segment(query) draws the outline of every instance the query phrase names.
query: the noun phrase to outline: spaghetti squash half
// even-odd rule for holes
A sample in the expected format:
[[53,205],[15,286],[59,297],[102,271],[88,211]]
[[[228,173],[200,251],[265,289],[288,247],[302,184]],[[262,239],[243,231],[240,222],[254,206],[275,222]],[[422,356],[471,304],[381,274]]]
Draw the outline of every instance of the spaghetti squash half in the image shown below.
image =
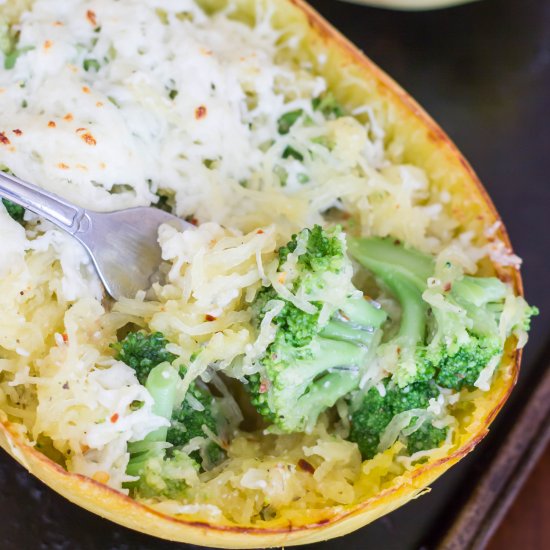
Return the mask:
[[519,265],[497,212],[471,168],[443,132],[408,95],[301,0],[133,0],[119,3],[106,0],[9,0],[0,7],[2,66],[0,73],[0,167],[90,209],[106,211],[148,204],[167,209],[197,225],[185,234],[165,225],[158,230],[164,260],[151,287],[116,303],[106,297],[83,249],[55,227],[5,200],[0,208],[0,445],[33,474],[73,502],[115,522],[158,537],[207,546],[246,548],[302,544],[345,534],[372,521],[423,493],[430,483],[474,448],[514,387],[533,309],[523,301]]

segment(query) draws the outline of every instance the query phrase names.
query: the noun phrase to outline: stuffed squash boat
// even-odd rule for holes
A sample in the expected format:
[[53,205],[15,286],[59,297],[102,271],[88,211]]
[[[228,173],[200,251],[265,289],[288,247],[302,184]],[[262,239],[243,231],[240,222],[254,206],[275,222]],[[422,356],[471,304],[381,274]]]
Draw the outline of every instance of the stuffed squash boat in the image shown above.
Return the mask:
[[83,249],[51,224],[5,200],[0,208],[0,393],[1,445],[28,470],[70,500],[106,518],[158,537],[204,545],[240,548],[299,544],[339,536],[370,522],[422,493],[431,482],[481,441],[515,383],[531,317],[536,311],[523,301],[519,266],[499,217],[472,170],[445,135],[409,97],[302,2],[294,0],[216,2],[184,0],[86,1],[8,1],[1,6],[0,163],[3,169],[87,207],[102,211],[152,204],[192,221],[197,229],[181,232],[168,225],[158,229],[163,258],[156,281],[134,297],[114,302],[106,297]]

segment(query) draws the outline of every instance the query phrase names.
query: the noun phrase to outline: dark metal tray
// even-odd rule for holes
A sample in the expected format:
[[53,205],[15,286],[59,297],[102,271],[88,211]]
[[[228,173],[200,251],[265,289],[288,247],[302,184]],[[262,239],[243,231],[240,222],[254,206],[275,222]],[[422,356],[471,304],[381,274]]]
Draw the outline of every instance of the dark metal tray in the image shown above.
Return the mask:
[[[410,92],[447,131],[478,172],[494,200],[508,228],[517,253],[525,259],[524,280],[528,299],[539,306],[542,314],[535,320],[518,386],[494,424],[490,434],[475,451],[435,483],[432,492],[372,524],[343,538],[305,547],[309,549],[385,550],[482,548],[548,438],[548,405],[550,401],[550,378],[545,374],[550,350],[547,344],[550,333],[550,262],[548,258],[550,239],[550,121],[550,4],[545,0],[485,0],[453,9],[420,13],[393,12],[340,3],[334,0],[312,0],[313,5]],[[32,549],[173,550],[193,547],[166,542],[127,530],[74,506],[29,475],[4,453],[0,453],[0,546],[6,550]]]

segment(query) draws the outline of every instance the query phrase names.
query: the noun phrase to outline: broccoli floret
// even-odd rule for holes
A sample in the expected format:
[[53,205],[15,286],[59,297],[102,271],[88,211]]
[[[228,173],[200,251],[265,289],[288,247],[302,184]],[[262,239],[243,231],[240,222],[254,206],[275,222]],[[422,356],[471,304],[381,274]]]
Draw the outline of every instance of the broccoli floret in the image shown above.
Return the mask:
[[[215,398],[211,395],[206,386],[199,386],[199,382],[195,382],[190,385],[185,398],[180,406],[174,406],[167,417],[171,420],[171,425],[166,434],[164,440],[175,447],[182,447],[195,437],[205,437],[204,425],[215,435],[219,431],[217,419],[219,415]],[[161,332],[149,334],[142,332],[129,333],[123,340],[110,346],[116,351],[116,359],[124,362],[135,370],[138,380],[146,386],[152,371],[160,364],[173,362],[177,357],[165,349],[168,342]],[[202,453],[193,452],[192,457],[204,468],[210,467],[220,462],[224,457],[224,451],[215,442],[209,442]],[[186,369],[180,368],[179,377],[183,378]]]
[[[175,409],[172,414],[170,427],[167,434],[167,441],[177,447],[182,447],[197,437],[206,437],[204,427],[214,434],[218,434],[219,428],[217,404],[216,400],[210,393],[207,388],[199,387],[198,383],[193,383],[189,388],[186,397],[180,407]],[[192,452],[190,456],[207,469],[219,463],[226,457],[222,448],[210,440],[204,449]],[[194,407],[190,402],[190,395],[195,402]],[[197,410],[197,406],[201,406],[203,410]]]
[[[480,277],[462,276],[445,287],[430,306],[423,296],[428,290],[428,279],[434,276],[435,266],[433,258],[412,249],[407,249],[398,241],[388,238],[355,238],[349,240],[350,253],[364,266],[372,272],[394,295],[400,303],[402,312],[401,322],[398,334],[389,344],[396,346],[400,353],[401,371],[396,374],[401,385],[416,380],[426,380],[434,378],[440,386],[453,389],[472,388],[482,369],[494,358],[500,357],[507,334],[503,337],[499,328],[500,318],[507,297],[512,295],[512,290],[495,277]],[[526,326],[534,308],[522,308],[519,324]]]
[[[176,499],[185,497],[190,481],[198,466],[188,455],[171,447],[166,441],[168,431],[168,427],[161,427],[147,435],[143,441],[129,443],[130,459],[126,470],[127,474],[139,478],[134,482],[126,484],[127,488],[131,489],[133,493],[145,497],[159,496]],[[169,363],[162,363],[150,370],[146,380],[145,385],[154,400],[153,412],[158,415],[170,420],[176,400],[177,387],[180,377],[174,368]]]
[[[506,337],[518,326],[524,330],[529,324],[529,318],[536,310],[527,306],[524,301],[513,296],[512,290],[495,277],[450,276],[448,283],[437,285],[435,263],[432,257],[405,247],[398,241],[390,238],[353,238],[348,240],[350,253],[365,267],[370,270],[397,299],[401,307],[401,321],[397,335],[382,344],[396,350],[399,363],[390,383],[386,383],[387,394],[382,398],[376,389],[371,389],[363,396],[356,396],[349,401],[352,408],[350,440],[357,442],[364,457],[371,458],[379,450],[380,436],[395,415],[416,408],[425,409],[430,398],[438,396],[440,387],[456,390],[473,387],[483,369],[502,355]],[[410,453],[437,447],[446,438],[446,428],[437,428],[427,421],[407,437],[407,448]],[[516,300],[515,316],[507,334],[502,334],[500,319],[508,300]],[[427,281],[434,277],[435,284],[429,288]],[[450,270],[453,266],[449,261],[445,268]]]
[[[283,337],[287,343],[297,347],[304,346],[308,344],[317,331],[319,313],[309,314],[299,309],[291,303],[285,301],[283,308],[277,317],[277,324],[280,329],[279,335]],[[269,309],[267,306],[271,300],[280,300],[278,293],[271,287],[264,287],[259,292],[253,304],[253,309],[256,323],[259,324]],[[320,304],[316,302],[315,304],[318,308]]]
[[[385,313],[373,303],[364,299],[351,282],[353,271],[350,260],[346,256],[345,239],[339,226],[325,231],[318,225],[311,229],[304,229],[287,244],[279,249],[279,271],[285,273],[291,262],[295,277],[287,285],[289,291],[307,298],[314,311],[306,312],[284,298],[271,286],[260,291],[252,308],[254,320],[258,326],[268,310],[278,303],[283,302],[283,309],[272,319],[276,329],[274,341],[269,345],[261,361],[261,372],[248,378],[251,400],[257,411],[284,432],[301,431],[314,424],[320,413],[334,405],[336,401],[358,386],[360,371],[377,336],[377,331],[385,319]],[[296,257],[297,249],[303,252]],[[333,305],[335,296],[339,303]]]
[[116,351],[115,358],[125,363],[135,370],[139,382],[144,385],[152,368],[164,362],[172,363],[176,359],[176,355],[167,351],[165,346],[169,343],[160,332],[148,334],[141,332],[131,332],[123,339],[118,342],[110,346]]
[[8,213],[14,220],[18,222],[22,222],[24,217],[25,209],[21,206],[14,203],[6,199],[2,199],[2,202]]
[[144,463],[139,473],[139,480],[131,485],[132,493],[143,498],[161,497],[165,499],[183,500],[189,491],[190,481],[194,479],[199,468],[198,464],[189,455],[177,450],[169,454],[164,452],[150,458]]
[[350,261],[346,258],[345,251],[345,242],[341,238],[341,233],[339,229],[325,231],[320,225],[315,225],[311,230],[307,229],[298,234],[293,235],[290,242],[278,250],[279,260],[279,268],[281,268],[287,260],[289,254],[295,252],[299,240],[305,241],[305,251],[299,256],[297,261],[298,265],[301,269],[301,276],[300,281],[302,285],[304,278],[311,278],[316,277],[316,274],[327,272],[337,273],[341,271],[345,263]]
[[[351,426],[349,440],[357,443],[360,451],[364,459],[372,458],[378,451],[381,435],[395,415],[413,409],[426,409],[431,398],[437,397],[439,392],[434,382],[422,381],[413,383],[402,388],[394,384],[385,384],[386,392],[383,397],[376,388],[372,388],[362,396],[360,403],[351,403],[352,411],[350,418]],[[425,422],[420,428],[408,437],[408,449],[410,453],[415,452],[424,444],[432,446],[425,447],[421,450],[437,447],[444,438],[446,433],[445,429],[436,433],[428,428]],[[415,436],[421,429],[425,428],[421,433]],[[436,441],[436,435],[442,436]],[[430,444],[435,441],[434,445]]]
[[437,361],[437,373],[435,377],[438,384],[444,388],[450,388],[458,390],[464,387],[473,387],[475,382],[479,377],[480,373],[493,357],[502,354],[502,347],[496,343],[491,347],[485,347],[486,343],[474,337],[469,345],[463,346],[453,355],[445,355],[446,348],[443,349],[441,359]]
[[430,423],[424,422],[419,429],[410,434],[407,438],[407,452],[411,455],[417,452],[436,448],[440,446],[447,436],[447,428],[437,428]]

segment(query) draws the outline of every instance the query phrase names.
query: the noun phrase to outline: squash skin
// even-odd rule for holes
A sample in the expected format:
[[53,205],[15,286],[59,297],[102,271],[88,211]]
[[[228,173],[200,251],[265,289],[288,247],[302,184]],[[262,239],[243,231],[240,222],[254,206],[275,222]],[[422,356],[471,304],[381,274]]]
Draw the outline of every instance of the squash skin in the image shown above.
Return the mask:
[[[27,443],[18,426],[8,421],[5,414],[0,411],[0,445],[30,472],[73,503],[121,525],[164,539],[220,548],[251,548],[305,544],[344,535],[375,520],[422,494],[433,481],[472,450],[487,435],[489,425],[506,401],[516,382],[519,371],[521,351],[513,349],[515,343],[510,339],[475,430],[463,436],[457,449],[447,457],[426,463],[400,476],[392,486],[365,501],[340,508],[338,512],[328,509],[311,517],[306,513],[294,524],[255,526],[241,526],[227,523],[221,524],[198,521],[190,516],[169,516],[152,509],[87,477],[69,473]],[[448,188],[453,198],[453,213],[465,228],[472,229],[477,235],[500,220],[494,205],[473,170],[444,132],[406,92],[302,0],[277,0],[275,17],[282,21],[288,19],[307,27],[307,39],[315,43],[318,51],[328,51],[333,72],[331,78],[336,89],[350,72],[364,81],[369,101],[374,98],[385,107],[393,129],[403,133],[408,153],[441,188]],[[521,278],[518,269],[494,265],[486,268],[512,284],[517,295],[523,294]],[[505,227],[501,223],[495,235],[511,250]],[[243,5],[253,6],[253,0],[236,0]]]

